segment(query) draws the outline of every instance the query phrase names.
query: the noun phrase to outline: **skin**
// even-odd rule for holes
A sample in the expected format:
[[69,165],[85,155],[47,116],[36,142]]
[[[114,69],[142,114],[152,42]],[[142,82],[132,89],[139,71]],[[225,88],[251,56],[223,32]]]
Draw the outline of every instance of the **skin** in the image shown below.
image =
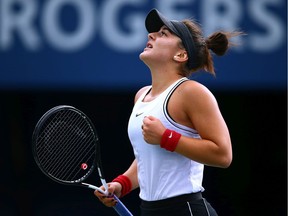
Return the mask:
[[[212,93],[203,85],[194,81],[190,80],[181,84],[172,95],[169,101],[168,107],[168,111],[171,117],[178,123],[197,130],[202,139],[198,139],[182,136],[181,137],[177,146],[175,152],[200,163],[210,166],[226,168],[232,163],[232,150],[230,137],[228,129],[220,111],[216,100]],[[182,76],[180,72],[181,65],[186,63],[188,59],[187,52],[179,46],[180,39],[164,26],[158,31],[148,34],[148,42],[146,47],[140,55],[140,59],[147,65],[151,72],[152,82],[152,89],[144,99],[145,102],[152,101],[168,87]],[[163,125],[160,120],[153,116],[146,116],[143,120],[142,132],[144,140],[151,145],[159,145],[162,135],[166,129]],[[124,174],[132,181],[132,189],[138,188],[137,169],[137,161],[135,160]],[[119,197],[121,194],[122,185],[116,182],[108,183],[108,192]],[[105,205],[110,207],[115,205],[116,201],[112,198],[106,197],[95,190],[95,194]],[[144,91],[150,87],[146,86],[139,90],[135,97],[135,102]]]

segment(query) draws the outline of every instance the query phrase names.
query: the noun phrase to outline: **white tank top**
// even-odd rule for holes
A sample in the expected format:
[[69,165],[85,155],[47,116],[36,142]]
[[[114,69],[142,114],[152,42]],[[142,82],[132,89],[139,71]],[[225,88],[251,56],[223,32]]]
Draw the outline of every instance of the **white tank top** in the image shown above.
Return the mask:
[[169,87],[155,99],[149,102],[143,102],[143,99],[151,88],[150,88],[141,95],[135,104],[129,120],[128,129],[128,134],[133,147],[134,152],[137,162],[139,186],[140,186],[140,199],[148,201],[154,201],[189,193],[203,191],[202,183],[203,175],[204,165],[189,159],[175,152],[171,152],[161,148],[160,145],[152,145],[145,142],[143,138],[141,127],[145,116],[153,116],[159,119],[165,127],[175,131],[185,136],[201,139],[198,133],[193,129],[177,123],[170,118],[167,112],[167,104],[170,97],[174,91],[180,84],[189,79],[185,78],[181,78]]

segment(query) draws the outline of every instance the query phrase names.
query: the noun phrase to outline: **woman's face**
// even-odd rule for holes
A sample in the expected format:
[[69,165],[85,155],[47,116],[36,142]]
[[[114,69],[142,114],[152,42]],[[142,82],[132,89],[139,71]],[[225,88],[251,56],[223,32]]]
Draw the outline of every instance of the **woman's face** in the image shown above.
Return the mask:
[[148,41],[144,50],[140,55],[140,59],[144,62],[149,66],[151,66],[157,64],[166,64],[173,60],[174,56],[181,51],[180,45],[181,39],[171,32],[169,30],[166,26],[164,26],[157,32],[149,33],[148,36]]

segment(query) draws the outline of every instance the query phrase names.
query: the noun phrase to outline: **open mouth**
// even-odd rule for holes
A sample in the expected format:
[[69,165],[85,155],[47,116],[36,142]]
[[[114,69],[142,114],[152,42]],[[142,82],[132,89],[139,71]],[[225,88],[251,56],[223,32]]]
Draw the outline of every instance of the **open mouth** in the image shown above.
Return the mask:
[[153,48],[152,44],[149,43],[149,41],[146,45],[146,48]]

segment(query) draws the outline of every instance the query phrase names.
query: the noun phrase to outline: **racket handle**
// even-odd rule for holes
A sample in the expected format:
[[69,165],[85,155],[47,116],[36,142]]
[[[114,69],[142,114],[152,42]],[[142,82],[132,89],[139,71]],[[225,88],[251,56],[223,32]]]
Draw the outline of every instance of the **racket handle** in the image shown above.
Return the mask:
[[[123,216],[133,216],[133,215],[120,200],[116,195],[113,195],[113,198],[118,201],[117,202],[116,206],[113,207],[114,209],[118,214],[118,215]],[[98,187],[95,186],[90,184],[84,183],[83,182],[80,184],[91,189],[97,190],[102,193],[105,194],[105,191],[104,191]]]
[[116,195],[113,195],[114,199],[118,201],[117,202],[116,206],[113,207],[114,209],[118,214],[118,215],[123,216],[133,216],[133,215],[120,200]]

